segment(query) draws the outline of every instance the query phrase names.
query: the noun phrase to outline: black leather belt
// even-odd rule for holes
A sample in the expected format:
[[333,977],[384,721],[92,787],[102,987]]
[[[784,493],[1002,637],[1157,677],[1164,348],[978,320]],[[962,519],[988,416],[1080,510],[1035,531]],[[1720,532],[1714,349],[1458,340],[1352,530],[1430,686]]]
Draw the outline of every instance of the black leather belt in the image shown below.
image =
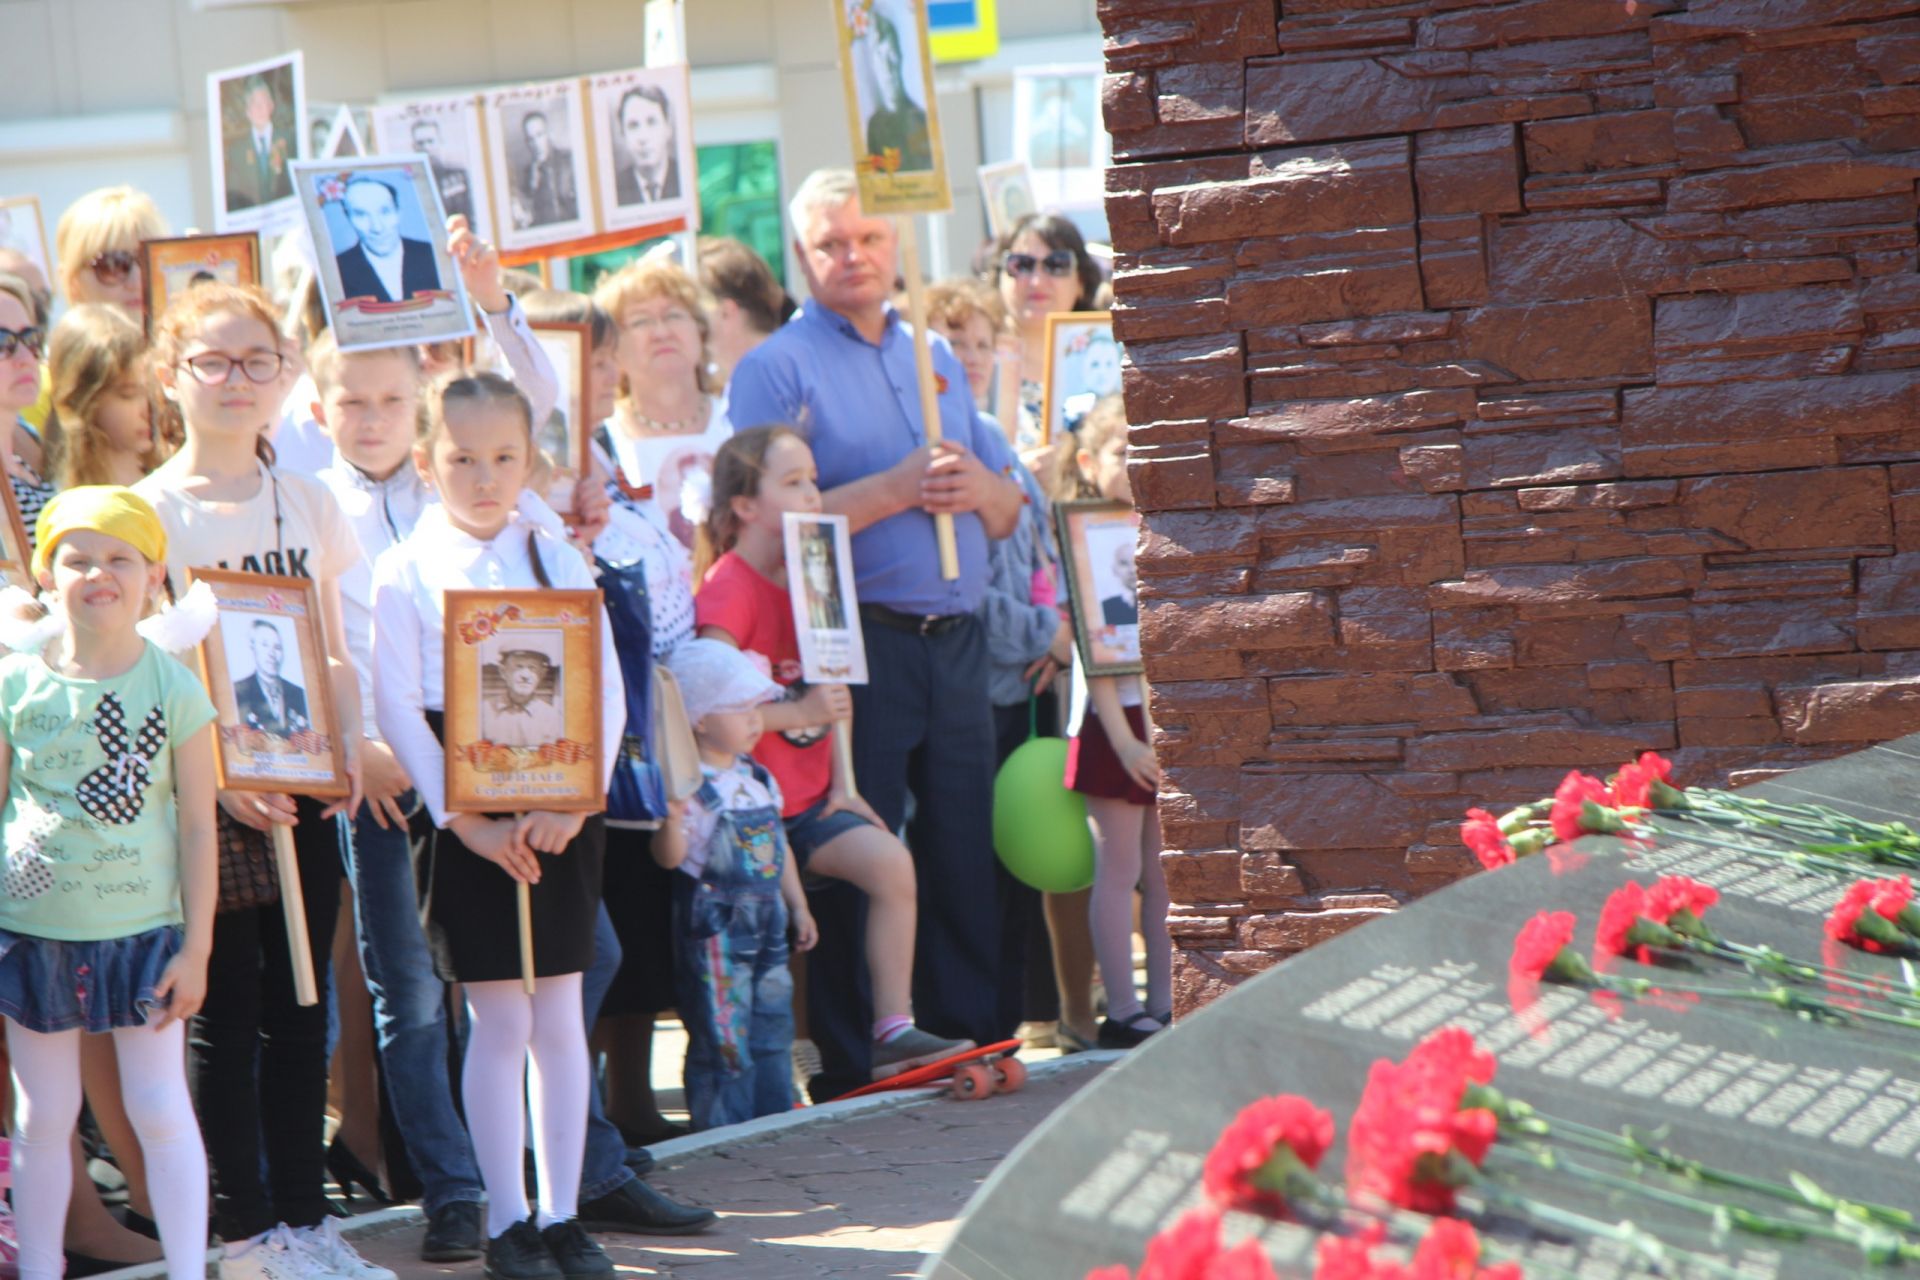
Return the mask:
[[858,609],[863,620],[893,629],[925,636],[939,635],[955,629],[970,618],[971,614],[931,615],[918,615],[899,611],[880,604],[862,604]]

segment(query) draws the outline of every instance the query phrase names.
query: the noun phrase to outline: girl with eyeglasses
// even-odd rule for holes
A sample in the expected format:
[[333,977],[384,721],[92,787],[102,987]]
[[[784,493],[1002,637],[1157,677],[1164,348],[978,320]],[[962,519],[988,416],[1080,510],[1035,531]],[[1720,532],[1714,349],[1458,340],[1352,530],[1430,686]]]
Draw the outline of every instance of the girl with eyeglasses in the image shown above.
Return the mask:
[[1016,326],[1021,345],[1021,409],[1018,447],[1023,454],[1039,445],[1046,364],[1046,321],[1049,313],[1091,310],[1102,280],[1100,268],[1087,251],[1081,232],[1071,221],[1056,215],[1035,213],[1019,219],[1003,242],[995,270],[995,281]]
[[127,185],[98,189],[81,197],[63,213],[56,227],[55,246],[62,289],[70,304],[103,303],[115,304],[137,319],[143,314],[144,303],[140,256],[141,241],[168,236],[168,225],[149,196]]
[[47,463],[41,437],[19,416],[39,399],[44,333],[36,323],[29,286],[17,276],[0,273],[0,434],[0,467],[5,469],[14,500],[31,542],[38,512],[52,497],[55,489],[47,477]]
[[[278,469],[267,437],[292,383],[272,306],[257,289],[215,282],[182,293],[155,324],[150,360],[166,417],[177,421],[180,451],[133,488],[153,505],[167,531],[166,578],[176,593],[185,590],[188,567],[203,566],[312,579],[316,583],[340,737],[345,743],[351,794],[331,804],[285,795],[223,790],[218,797],[223,846],[278,824],[292,827],[305,903],[313,969],[324,990],[343,876],[341,816],[360,806],[361,697],[343,622],[338,578],[361,558],[352,527],[330,490],[312,477]],[[351,1280],[393,1280],[393,1273],[362,1262],[329,1225],[322,1128],[327,1095],[327,1004],[298,1005],[281,906],[277,903],[225,910],[216,915],[206,1001],[193,1026],[194,1083],[213,1173],[215,1229],[229,1243],[220,1271],[225,1280],[329,1275]]]

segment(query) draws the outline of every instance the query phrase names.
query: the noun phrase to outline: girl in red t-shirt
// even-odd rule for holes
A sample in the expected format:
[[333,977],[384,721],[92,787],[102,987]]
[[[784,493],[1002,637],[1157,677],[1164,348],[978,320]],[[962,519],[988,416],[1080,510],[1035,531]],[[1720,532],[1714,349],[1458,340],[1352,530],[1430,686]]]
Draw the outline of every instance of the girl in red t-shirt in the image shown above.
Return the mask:
[[823,509],[814,460],[804,437],[788,426],[765,426],[739,432],[726,441],[714,458],[711,509],[701,531],[695,566],[702,583],[695,600],[697,636],[722,641],[764,659],[787,697],[761,708],[765,732],[752,753],[780,783],[789,843],[801,871],[851,882],[869,896],[865,952],[873,994],[873,1077],[878,1080],[972,1047],[972,1041],[942,1039],[913,1026],[910,995],[917,917],[916,882],[910,854],[836,768],[830,738],[833,723],[851,718],[852,700],[845,685],[805,685],[787,584],[782,517],[787,512],[816,513]]

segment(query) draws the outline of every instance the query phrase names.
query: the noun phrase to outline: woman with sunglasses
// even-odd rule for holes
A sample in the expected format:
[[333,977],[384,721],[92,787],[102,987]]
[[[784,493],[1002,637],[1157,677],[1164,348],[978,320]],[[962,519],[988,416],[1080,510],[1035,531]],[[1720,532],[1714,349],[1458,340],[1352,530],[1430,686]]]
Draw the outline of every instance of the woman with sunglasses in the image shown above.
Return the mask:
[[19,415],[39,399],[44,332],[36,323],[30,287],[16,275],[0,274],[0,423],[1,460],[31,544],[34,523],[42,506],[53,496],[53,484],[46,478],[47,464],[40,436]]
[[1022,217],[1005,237],[996,264],[996,283],[1018,331],[1022,349],[1021,376],[1021,411],[1017,445],[1022,454],[1039,446],[1046,358],[1046,319],[1050,313],[1090,310],[1102,280],[1102,272],[1087,250],[1081,232],[1071,221],[1057,215],[1033,213]]
[[151,198],[128,185],[99,189],[82,196],[63,213],[56,228],[56,254],[62,287],[70,304],[107,303],[118,305],[138,320],[144,311],[140,251],[141,241],[168,236],[168,226]]

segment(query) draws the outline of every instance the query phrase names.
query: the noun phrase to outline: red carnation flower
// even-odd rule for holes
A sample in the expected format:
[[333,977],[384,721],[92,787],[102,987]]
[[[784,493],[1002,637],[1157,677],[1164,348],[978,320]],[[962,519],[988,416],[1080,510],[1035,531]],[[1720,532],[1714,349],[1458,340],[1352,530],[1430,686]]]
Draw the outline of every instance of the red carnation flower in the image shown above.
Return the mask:
[[1123,1264],[1113,1264],[1087,1273],[1085,1280],[1132,1280],[1132,1272]]
[[1682,939],[1665,924],[1650,918],[1648,894],[1636,881],[1628,881],[1608,898],[1603,907],[1596,933],[1594,956],[1595,967],[1604,969],[1612,957],[1628,955],[1630,950],[1641,963],[1649,962],[1649,948],[1678,945]]
[[[1911,900],[1912,888],[1906,876],[1893,880],[1860,880],[1851,885],[1829,915],[1825,928],[1828,938],[1876,953],[1902,952],[1911,949],[1914,940],[1895,921]],[[1881,909],[1882,904],[1894,908],[1891,916]]]
[[1282,1217],[1287,1216],[1289,1183],[1316,1168],[1335,1137],[1332,1114],[1295,1095],[1281,1095],[1258,1100],[1244,1108],[1222,1133],[1205,1161],[1203,1183],[1208,1196],[1218,1205]]
[[1662,876],[1647,893],[1644,914],[1649,919],[1666,926],[1679,934],[1701,938],[1711,938],[1711,933],[1700,920],[1705,912],[1719,901],[1719,892],[1712,887],[1682,875]]
[[1462,841],[1475,855],[1485,870],[1493,870],[1512,863],[1515,859],[1514,851],[1501,831],[1498,819],[1484,809],[1470,807],[1467,811],[1467,820],[1460,828]]
[[1591,967],[1571,945],[1576,923],[1574,915],[1568,912],[1540,912],[1524,925],[1516,939],[1509,963],[1509,997],[1514,1008],[1524,1014],[1535,1004],[1540,984],[1549,978],[1583,984],[1590,982],[1596,977]]
[[1556,790],[1550,820],[1554,833],[1559,840],[1570,841],[1588,833],[1611,834],[1626,830],[1626,822],[1616,811],[1613,793],[1599,780],[1571,770]]
[[1458,1028],[1447,1028],[1426,1039],[1400,1065],[1384,1059],[1375,1062],[1350,1127],[1347,1169],[1349,1191],[1421,1212],[1442,1213],[1451,1210],[1457,1188],[1470,1179],[1467,1166],[1478,1167],[1497,1134],[1497,1119],[1491,1111],[1478,1107],[1460,1109],[1469,1085],[1490,1083],[1496,1066],[1492,1055],[1476,1048],[1470,1034]]
[[1374,1221],[1360,1235],[1348,1237],[1325,1235],[1318,1243],[1314,1280],[1406,1280],[1406,1269],[1397,1263],[1377,1261],[1372,1257],[1372,1249],[1384,1239],[1385,1227]]
[[1450,1218],[1436,1218],[1415,1252],[1408,1280],[1524,1280],[1519,1264],[1511,1263],[1491,1268],[1480,1269],[1481,1243],[1473,1227],[1466,1222]]

